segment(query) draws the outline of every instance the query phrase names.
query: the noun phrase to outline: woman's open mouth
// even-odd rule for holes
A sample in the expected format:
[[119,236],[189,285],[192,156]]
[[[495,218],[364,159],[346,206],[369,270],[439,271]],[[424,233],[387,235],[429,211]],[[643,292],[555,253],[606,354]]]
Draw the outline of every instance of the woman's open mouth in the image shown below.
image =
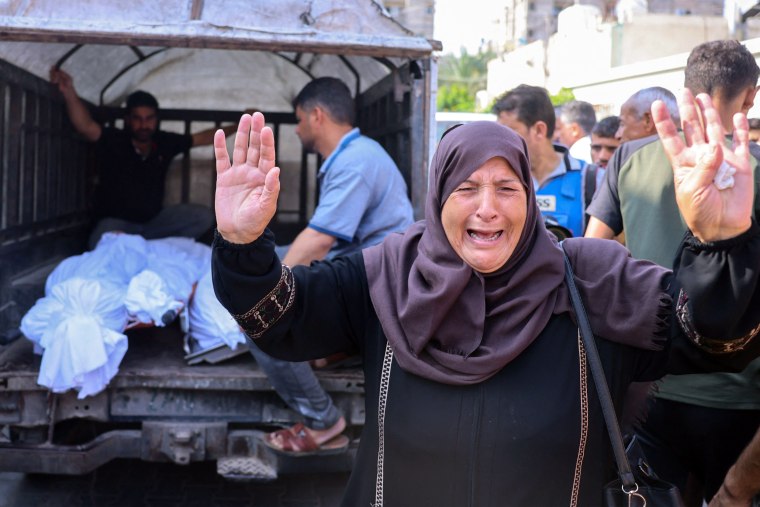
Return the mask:
[[500,238],[503,233],[501,230],[493,232],[487,232],[468,229],[467,232],[470,237],[476,240],[481,241],[495,241]]

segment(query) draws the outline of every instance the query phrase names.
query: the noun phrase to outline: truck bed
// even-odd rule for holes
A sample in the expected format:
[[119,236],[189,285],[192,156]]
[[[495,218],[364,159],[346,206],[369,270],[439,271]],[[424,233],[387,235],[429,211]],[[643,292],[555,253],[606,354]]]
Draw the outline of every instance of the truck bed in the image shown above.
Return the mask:
[[[332,459],[290,460],[275,456],[260,443],[263,432],[299,421],[296,414],[286,407],[250,354],[245,353],[219,364],[186,365],[181,329],[175,324],[164,328],[135,329],[128,332],[129,347],[117,374],[103,392],[80,400],[73,391],[54,395],[36,383],[41,358],[34,354],[32,343],[21,337],[0,350],[0,425],[4,429],[0,438],[0,469],[44,473],[85,473],[116,457],[139,458],[150,461],[175,461],[179,464],[217,458],[224,468],[223,475],[237,476],[241,459],[248,470],[253,459],[257,470],[265,463],[263,478],[276,477],[278,471],[308,471],[310,465],[345,470],[350,467],[352,453]],[[358,367],[317,371],[318,377],[346,418],[353,448],[364,420],[363,375]]]
[[[271,385],[250,354],[244,354],[215,365],[203,363],[191,366],[187,364],[182,346],[182,334],[177,325],[166,327],[136,329],[128,332],[129,347],[117,374],[109,385],[108,390],[157,387],[162,388],[223,390],[247,390],[270,391]],[[33,354],[33,344],[23,337],[0,349],[0,392],[19,389],[30,390],[46,390],[36,383],[41,360],[40,356]],[[360,370],[355,368],[337,368],[316,371],[320,381],[329,391],[344,392],[363,392],[363,376]]]

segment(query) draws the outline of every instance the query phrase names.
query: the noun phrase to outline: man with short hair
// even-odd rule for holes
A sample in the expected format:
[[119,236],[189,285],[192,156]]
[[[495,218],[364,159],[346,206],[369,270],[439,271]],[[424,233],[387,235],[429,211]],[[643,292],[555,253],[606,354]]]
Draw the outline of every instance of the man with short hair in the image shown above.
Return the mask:
[[596,115],[592,105],[587,102],[574,100],[566,103],[561,107],[560,114],[557,118],[556,127],[559,137],[559,141],[569,148],[569,152],[570,156],[588,163],[592,162],[590,151],[590,146],[591,142],[590,135],[591,131],[596,123]]
[[313,80],[302,89],[293,102],[297,123],[296,132],[306,150],[320,154],[324,161],[318,172],[320,191],[319,203],[308,225],[295,239],[288,249],[283,261],[286,265],[308,264],[313,261],[336,256],[379,243],[388,233],[404,231],[413,222],[413,213],[405,182],[396,164],[379,143],[361,134],[358,128],[354,127],[355,107],[353,99],[347,86],[337,78],[326,77]]
[[[644,422],[637,432],[650,464],[660,477],[680,486],[688,506],[700,506],[717,492],[728,470],[760,426],[760,360],[754,360],[741,374],[717,373],[694,375],[670,375],[659,381]],[[609,166],[605,183],[588,211],[604,226],[593,229],[590,223],[587,236],[608,238],[624,229],[626,234],[626,244],[634,257],[646,259],[671,268],[680,241],[687,229],[675,203],[673,173],[660,141],[648,137],[621,145]],[[689,56],[685,71],[685,86],[695,94],[709,94],[725,128],[733,130],[733,116],[740,111],[745,114],[753,106],[760,69],[751,52],[736,40],[706,42],[696,47]],[[755,171],[755,218],[760,212],[760,201],[757,197],[759,180]]]
[[[609,161],[605,172],[614,172],[613,184],[617,185],[617,176],[623,163],[628,161],[628,157],[642,147],[654,143],[660,143],[650,111],[652,103],[656,100],[661,100],[666,106],[675,124],[680,124],[680,114],[675,96],[668,89],[656,86],[642,89],[636,92],[623,103],[617,131],[615,135],[622,143]],[[603,194],[602,200],[613,199],[603,204],[590,204],[587,208],[588,221],[585,236],[611,239],[623,233],[623,224],[619,222],[620,216],[617,199],[617,188],[598,190],[595,195]],[[662,149],[649,148],[645,153],[655,155],[658,163],[667,163]],[[646,161],[637,163],[644,171],[653,162]],[[608,183],[606,177],[599,182],[598,189]],[[619,233],[614,233],[613,229],[620,229]]]
[[634,140],[657,135],[656,129],[650,111],[651,105],[656,99],[664,102],[675,124],[680,125],[678,105],[675,96],[668,90],[662,87],[656,86],[639,90],[626,100],[621,107],[619,119],[619,128],[615,136],[623,143]]
[[[189,135],[166,132],[158,129],[160,113],[157,99],[148,92],[137,90],[127,97],[123,130],[110,127],[104,127],[94,120],[75,90],[71,76],[61,69],[53,68],[50,72],[50,80],[62,93],[70,120],[79,134],[97,146],[99,166],[98,174],[99,180],[95,195],[94,211],[98,221],[90,235],[88,246],[93,249],[104,232],[117,230],[153,239],[171,236],[200,237],[213,227],[215,220],[213,211],[205,206],[187,203],[164,207],[165,183],[167,173],[173,157],[195,146],[212,144],[215,128]],[[223,128],[228,135],[237,130],[234,124]]]
[[[608,162],[619,145],[619,139],[615,138],[619,123],[618,116],[609,116],[596,123],[591,131],[591,142],[590,151],[592,162],[584,168],[583,181],[585,201],[586,209],[589,206],[598,188],[602,185]],[[588,215],[585,222],[589,222]]]
[[[284,254],[283,264],[293,266],[342,255],[379,243],[390,233],[404,231],[413,221],[413,212],[406,185],[398,167],[379,143],[361,134],[358,128],[354,127],[355,105],[348,87],[339,79],[323,76],[308,83],[293,100],[297,122],[296,132],[306,150],[320,154],[324,161],[318,171],[320,189],[319,203],[307,226],[287,248],[278,247],[278,255]],[[346,425],[345,418],[319,383],[308,362],[290,362],[271,358],[250,341],[250,350],[277,392],[290,407],[304,417],[304,423],[267,434],[267,443],[277,450],[294,453],[333,452],[347,448],[348,438],[341,434]]]
[[559,132],[556,122],[557,122],[560,116],[562,110],[562,106],[560,105],[554,107],[555,121],[555,128],[554,132],[552,136],[552,142],[556,144],[561,144]]
[[531,163],[531,173],[538,203],[543,215],[552,218],[561,226],[571,231],[574,236],[581,236],[584,228],[584,197],[581,182],[581,171],[586,164],[570,156],[566,147],[552,143],[555,125],[554,109],[547,92],[544,88],[521,84],[516,88],[505,93],[496,100],[493,109],[499,123],[513,129],[525,140]]
[[760,142],[760,118],[752,118],[748,120],[750,132],[749,130],[749,138],[751,142],[756,143]]
[[615,136],[619,127],[619,118],[616,116],[609,116],[596,123],[591,131],[591,140],[590,151],[592,162],[602,168],[606,168],[609,161],[620,143],[620,140]]

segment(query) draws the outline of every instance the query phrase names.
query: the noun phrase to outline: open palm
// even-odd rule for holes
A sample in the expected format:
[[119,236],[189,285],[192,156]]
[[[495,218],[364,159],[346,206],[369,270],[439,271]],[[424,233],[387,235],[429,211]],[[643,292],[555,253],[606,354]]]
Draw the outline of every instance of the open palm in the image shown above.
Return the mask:
[[227,149],[224,134],[221,130],[217,131],[214,138],[214,147],[217,175],[215,198],[215,208],[218,231],[225,240],[235,243],[249,243],[255,240],[262,234],[276,212],[277,202],[280,188],[279,177],[279,168],[275,167],[275,151],[274,136],[271,128],[265,126],[264,116],[257,111],[253,116],[245,114],[241,117],[235,139],[231,164]]
[[[754,190],[753,171],[750,163],[748,122],[745,115],[739,113],[734,116],[734,148],[726,146],[723,126],[708,94],[701,94],[695,99],[689,90],[685,90],[679,105],[683,129],[683,139],[679,134],[664,104],[660,100],[652,104],[652,114],[666,153],[673,167],[676,198],[680,211],[688,227],[699,240],[704,242],[717,241],[739,235],[750,227]],[[734,171],[733,185],[722,189],[714,181],[723,162]]]

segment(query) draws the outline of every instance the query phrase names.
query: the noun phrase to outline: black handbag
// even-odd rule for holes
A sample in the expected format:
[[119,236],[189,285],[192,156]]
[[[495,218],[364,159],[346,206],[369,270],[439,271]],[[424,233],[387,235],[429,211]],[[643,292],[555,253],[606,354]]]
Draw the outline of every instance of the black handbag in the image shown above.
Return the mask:
[[565,254],[565,276],[573,306],[577,317],[579,329],[586,353],[588,365],[597,391],[617,466],[618,478],[604,486],[604,507],[685,507],[680,492],[675,485],[659,479],[647,463],[638,441],[635,437],[625,447],[601,361],[599,357],[591,327],[575,282],[571,264]]

